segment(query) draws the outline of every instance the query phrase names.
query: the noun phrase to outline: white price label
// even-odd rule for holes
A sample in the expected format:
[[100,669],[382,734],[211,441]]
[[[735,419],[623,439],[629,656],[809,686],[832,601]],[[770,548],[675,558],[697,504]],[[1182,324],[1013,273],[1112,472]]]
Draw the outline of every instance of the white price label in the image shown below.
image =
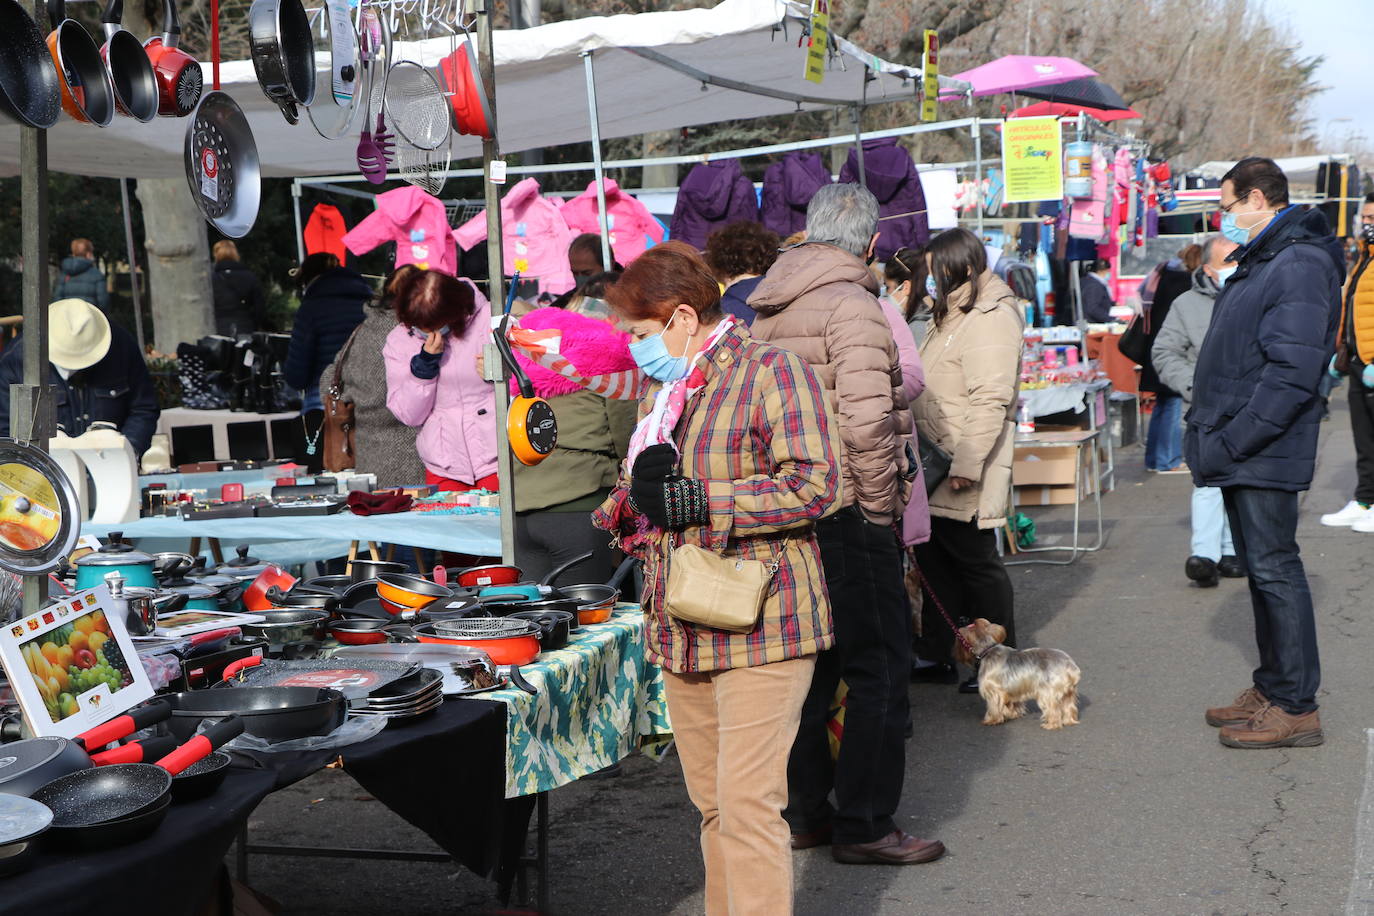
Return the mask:
[[507,176],[507,163],[503,160],[495,160],[491,163],[490,176],[490,181],[494,184],[505,184]]

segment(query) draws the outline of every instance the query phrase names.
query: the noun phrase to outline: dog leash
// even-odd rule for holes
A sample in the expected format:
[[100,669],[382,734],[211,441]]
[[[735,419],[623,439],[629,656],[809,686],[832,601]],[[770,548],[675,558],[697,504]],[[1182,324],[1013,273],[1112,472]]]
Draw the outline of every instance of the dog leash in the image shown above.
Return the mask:
[[953,632],[956,638],[973,658],[979,661],[998,644],[995,643],[982,653],[978,653],[960,630],[946,610],[918,564],[913,557],[911,561],[919,577],[923,588],[933,601],[938,611]]

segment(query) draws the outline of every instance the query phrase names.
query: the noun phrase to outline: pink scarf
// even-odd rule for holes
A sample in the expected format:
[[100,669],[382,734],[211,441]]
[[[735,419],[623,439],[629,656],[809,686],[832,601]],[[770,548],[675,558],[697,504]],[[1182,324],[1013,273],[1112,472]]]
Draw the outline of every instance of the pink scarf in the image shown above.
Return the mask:
[[713,330],[694,359],[690,371],[682,378],[666,384],[657,392],[652,410],[637,424],[629,443],[626,467],[632,469],[635,458],[646,448],[656,444],[669,444],[678,450],[672,436],[688,402],[705,384],[705,375],[702,368],[704,358],[738,320],[727,315]]

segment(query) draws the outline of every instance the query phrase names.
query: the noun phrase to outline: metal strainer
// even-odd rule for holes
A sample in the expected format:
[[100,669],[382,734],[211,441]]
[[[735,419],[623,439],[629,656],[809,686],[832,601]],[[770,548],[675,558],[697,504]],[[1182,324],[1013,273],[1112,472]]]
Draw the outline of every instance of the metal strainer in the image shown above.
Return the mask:
[[413,145],[424,150],[434,150],[440,147],[451,133],[452,123],[450,110],[445,96],[434,74],[419,64],[407,59],[392,66],[388,74],[384,94],[384,109],[388,121],[399,135]]
[[437,621],[432,624],[436,634],[452,638],[496,638],[521,636],[539,633],[538,626],[528,621],[508,618],[465,618],[451,621]]

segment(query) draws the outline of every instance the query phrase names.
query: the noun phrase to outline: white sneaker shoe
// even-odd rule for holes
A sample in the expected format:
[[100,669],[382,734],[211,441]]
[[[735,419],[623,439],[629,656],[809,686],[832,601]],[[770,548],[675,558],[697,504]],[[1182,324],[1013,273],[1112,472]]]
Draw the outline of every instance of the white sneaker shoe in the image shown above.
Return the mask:
[[1365,533],[1374,533],[1374,508],[1370,508],[1362,517],[1358,519],[1351,525],[1351,529],[1356,532]]
[[1323,515],[1320,520],[1322,525],[1334,527],[1352,527],[1356,522],[1364,519],[1371,514],[1371,509],[1356,501],[1352,500],[1343,508],[1337,512]]

